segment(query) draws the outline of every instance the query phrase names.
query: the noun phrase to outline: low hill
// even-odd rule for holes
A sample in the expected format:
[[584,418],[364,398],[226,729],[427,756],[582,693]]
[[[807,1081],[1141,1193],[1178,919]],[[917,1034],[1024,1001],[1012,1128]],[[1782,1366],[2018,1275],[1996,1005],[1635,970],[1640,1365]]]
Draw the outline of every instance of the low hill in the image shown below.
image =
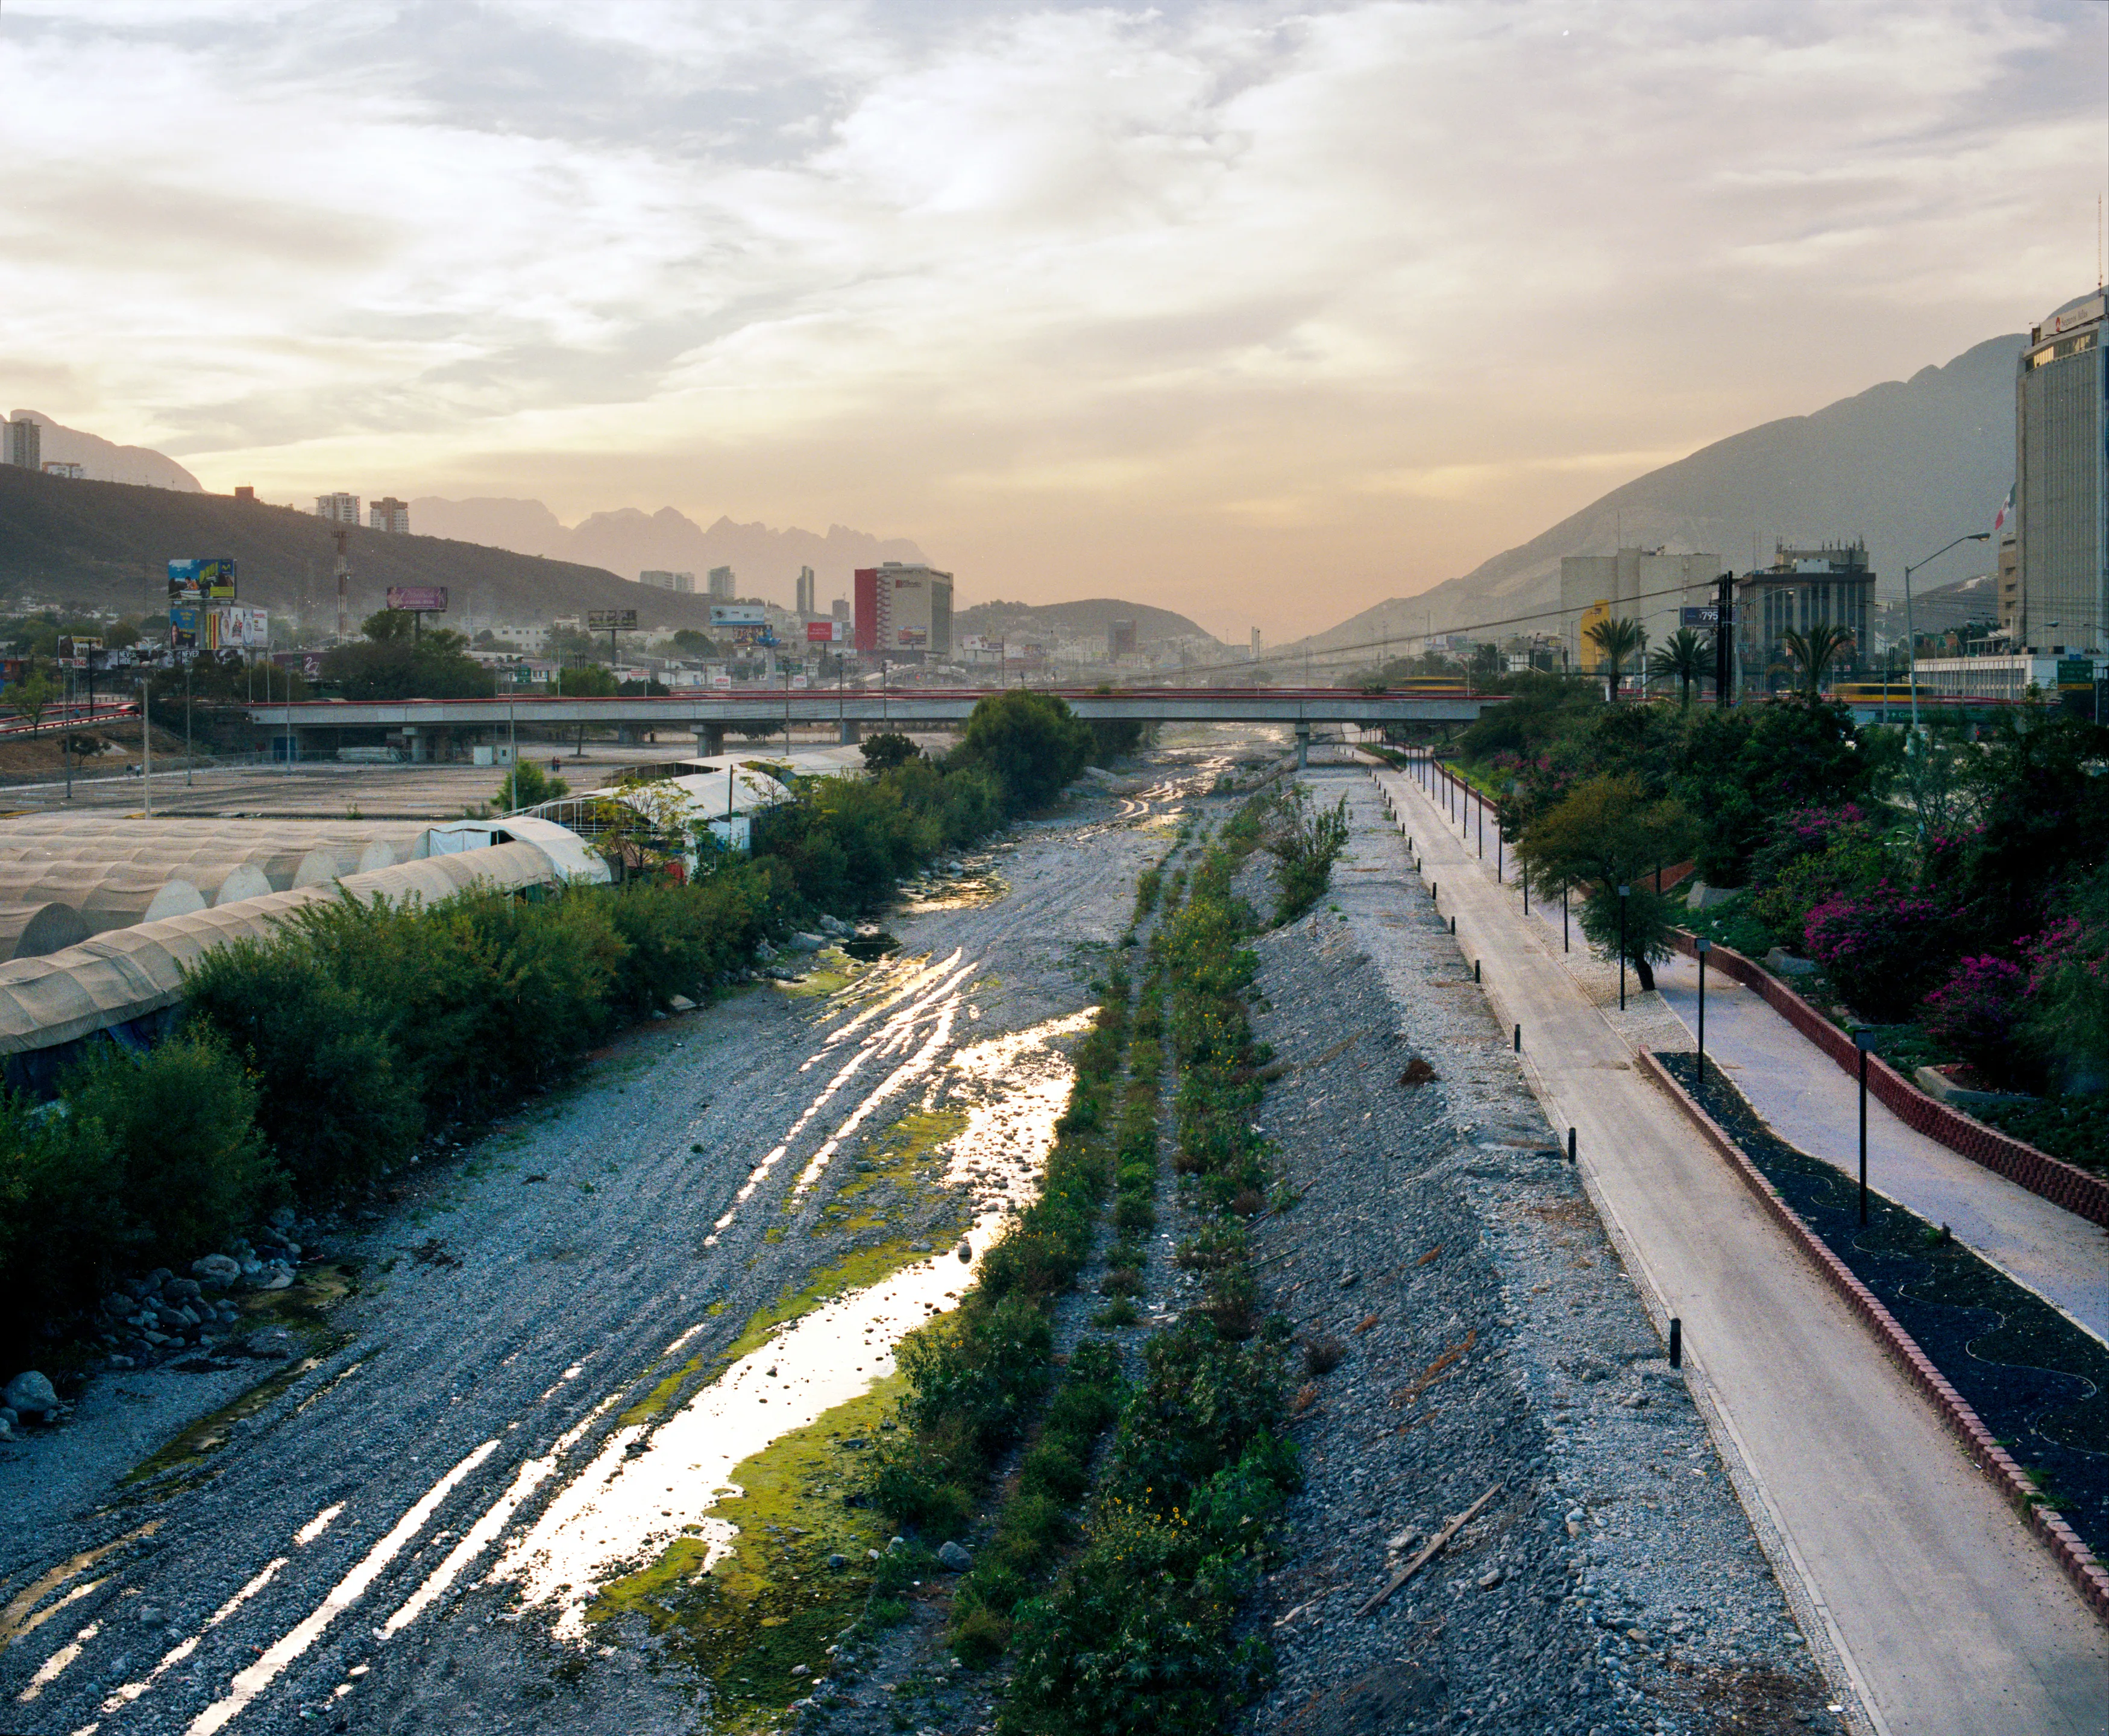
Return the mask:
[[[334,540],[327,522],[294,509],[161,488],[55,478],[0,465],[0,586],[11,596],[133,613],[165,609],[165,563],[173,558],[228,556],[238,562],[242,602],[328,626],[335,622]],[[390,585],[446,585],[457,624],[469,614],[524,624],[600,607],[635,607],[644,626],[706,626],[708,599],[653,590],[590,566],[535,558],[469,542],[352,528],[348,534],[352,622],[382,607]]]
[[670,507],[649,514],[633,508],[597,513],[568,528],[540,500],[497,498],[454,500],[422,496],[409,502],[411,525],[422,532],[604,568],[630,579],[648,569],[693,572],[701,583],[710,567],[732,567],[737,594],[793,605],[798,569],[809,566],[815,572],[818,604],[824,613],[833,599],[851,597],[853,571],[889,560],[922,563],[927,558],[915,543],[832,525],[824,536],[796,527],[777,529],[759,522],[742,524],[722,516],[706,528]]
[[[1782,418],[1728,437],[1619,487],[1534,538],[1418,596],[1390,599],[1307,641],[1313,651],[1491,626],[1490,634],[1555,630],[1561,556],[1611,552],[1620,545],[1716,554],[1737,572],[1768,557],[1775,542],[1810,543],[1865,536],[1881,598],[1901,599],[1903,563],[1922,558],[1961,533],[1988,529],[2014,477],[2013,384],[2021,337],[1996,337],[1904,382],[1886,382],[1807,415]],[[1959,549],[1926,577],[1937,584],[1993,565],[1986,547]]]
[[1113,620],[1134,620],[1139,647],[1185,638],[1211,645],[1217,643],[1193,621],[1172,612],[1114,599],[1091,599],[1045,606],[994,600],[955,613],[954,636],[1045,640],[1104,639]]

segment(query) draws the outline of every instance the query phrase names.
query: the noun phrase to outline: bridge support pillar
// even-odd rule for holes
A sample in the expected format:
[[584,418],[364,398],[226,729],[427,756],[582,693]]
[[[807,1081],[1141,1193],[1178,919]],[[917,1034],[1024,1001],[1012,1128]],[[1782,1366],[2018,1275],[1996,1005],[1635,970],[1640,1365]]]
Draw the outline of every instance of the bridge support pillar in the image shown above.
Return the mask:
[[695,738],[698,757],[711,758],[725,753],[725,729],[721,724],[698,724],[696,727]]
[[1311,727],[1308,722],[1299,722],[1295,726],[1294,738],[1298,769],[1307,767],[1308,764],[1308,754],[1311,739]]
[[839,725],[838,741],[841,745],[856,745],[860,741],[860,724],[854,721],[843,720]]

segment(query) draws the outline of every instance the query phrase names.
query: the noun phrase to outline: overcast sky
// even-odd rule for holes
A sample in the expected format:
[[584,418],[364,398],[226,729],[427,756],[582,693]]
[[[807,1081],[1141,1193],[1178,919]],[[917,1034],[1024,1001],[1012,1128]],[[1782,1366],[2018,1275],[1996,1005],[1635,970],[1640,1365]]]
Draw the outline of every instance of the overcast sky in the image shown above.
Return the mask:
[[1087,7],[646,0],[7,0],[0,16],[0,396],[111,438],[160,445],[219,491],[533,495],[567,519],[625,504],[915,537],[974,600],[1118,594],[1184,609],[1215,632],[1289,636],[1465,570],[1623,481],[1722,436],[1936,364],[2091,287],[2106,156],[2102,0],[1771,0]]

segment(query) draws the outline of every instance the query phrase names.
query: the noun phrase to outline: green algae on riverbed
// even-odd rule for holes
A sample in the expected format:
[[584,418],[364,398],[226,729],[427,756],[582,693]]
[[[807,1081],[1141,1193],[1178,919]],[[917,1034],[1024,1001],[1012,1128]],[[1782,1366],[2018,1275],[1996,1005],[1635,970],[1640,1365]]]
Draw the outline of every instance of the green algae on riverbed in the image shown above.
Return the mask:
[[829,1667],[829,1648],[862,1612],[874,1579],[870,1550],[883,1550],[888,1539],[880,1517],[843,1499],[869,1478],[866,1459],[878,1432],[896,1407],[905,1382],[896,1373],[738,1464],[729,1479],[740,1492],[719,1501],[711,1514],[738,1526],[738,1534],[707,1573],[702,1571],[708,1547],[700,1535],[678,1539],[648,1566],[603,1588],[586,1616],[590,1622],[630,1614],[639,1616],[708,1683],[718,1730],[743,1732],[769,1724]]

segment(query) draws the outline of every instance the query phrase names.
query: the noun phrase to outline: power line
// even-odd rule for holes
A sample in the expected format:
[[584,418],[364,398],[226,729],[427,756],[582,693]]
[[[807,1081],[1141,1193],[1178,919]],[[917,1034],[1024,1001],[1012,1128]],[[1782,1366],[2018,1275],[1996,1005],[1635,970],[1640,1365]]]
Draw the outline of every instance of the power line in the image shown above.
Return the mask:
[[[1571,613],[1583,612],[1556,606],[1524,615],[1462,625],[1445,631],[1453,633],[1467,633],[1549,619],[1559,620]],[[1388,635],[1316,650],[1306,646],[1302,657],[1330,658],[1389,644],[1394,635]],[[1711,591],[1714,581],[1699,581],[1619,599],[1619,604],[1638,603],[1691,594],[1696,589],[1702,595]],[[1189,665],[1185,672],[1203,674],[1268,666],[1288,653],[1275,653],[1259,658],[1210,665]],[[1432,640],[1433,632],[1419,636]]]

